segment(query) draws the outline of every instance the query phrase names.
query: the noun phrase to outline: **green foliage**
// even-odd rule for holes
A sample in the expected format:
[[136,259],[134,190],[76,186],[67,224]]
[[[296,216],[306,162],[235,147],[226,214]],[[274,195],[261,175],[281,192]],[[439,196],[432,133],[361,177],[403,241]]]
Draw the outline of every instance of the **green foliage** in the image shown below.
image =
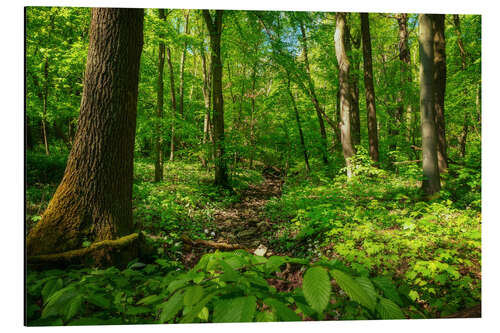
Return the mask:
[[[404,317],[399,306],[382,296],[380,291],[375,289],[369,280],[359,284],[349,273],[331,267],[346,269],[336,261],[325,261],[312,265],[303,260],[284,256],[258,257],[241,250],[231,252],[217,252],[204,255],[190,271],[172,270],[174,263],[167,265],[161,261],[146,265],[135,265],[131,263],[127,269],[120,271],[113,267],[103,270],[88,269],[61,271],[29,272],[28,296],[30,300],[43,299],[42,306],[32,309],[28,316],[30,325],[42,325],[61,322],[66,325],[101,324],[106,318],[115,317],[120,324],[135,323],[214,322],[293,321],[335,315],[335,308],[346,302],[339,293],[332,293],[331,286],[332,278],[358,307],[367,311],[369,318],[397,318]],[[277,290],[270,282],[282,272],[280,268],[286,263],[304,266],[305,270],[302,286],[288,292]],[[366,282],[370,283],[372,290],[370,296],[364,289]],[[370,297],[379,300],[376,308]],[[331,279],[328,273],[330,268]]]

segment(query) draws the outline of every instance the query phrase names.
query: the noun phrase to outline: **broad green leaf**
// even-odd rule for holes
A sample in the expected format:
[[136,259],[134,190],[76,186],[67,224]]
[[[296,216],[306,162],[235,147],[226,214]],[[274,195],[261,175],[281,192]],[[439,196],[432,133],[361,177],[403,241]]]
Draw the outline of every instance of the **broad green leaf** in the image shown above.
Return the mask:
[[88,296],[87,297],[87,301],[92,304],[101,308],[105,309],[109,309],[111,306],[111,302],[106,296],[99,294],[92,294]]
[[331,283],[328,274],[327,270],[320,266],[316,266],[308,269],[304,275],[302,287],[305,299],[312,308],[319,313],[323,312],[327,306],[330,300],[331,292]]
[[373,283],[381,290],[382,290],[385,297],[391,300],[400,306],[403,306],[403,302],[393,282],[387,277],[379,276],[381,277],[376,277],[372,279]]
[[371,299],[373,303],[376,303],[377,297],[377,293],[371,281],[366,277],[356,277],[355,280],[363,289]]
[[214,310],[214,314],[213,321],[217,323],[232,322],[248,322],[252,321],[256,308],[256,296],[246,296],[232,299],[221,300],[215,303]]
[[257,312],[255,318],[257,323],[258,322],[271,322],[276,321],[276,317],[274,313],[269,311],[266,311],[262,312]]
[[125,314],[130,315],[137,315],[141,314],[150,313],[153,311],[151,308],[143,306],[128,306],[125,312]]
[[196,318],[209,301],[217,294],[213,292],[204,297],[201,301],[194,306],[192,310],[188,313],[181,319],[180,323],[189,323],[193,322],[194,318]]
[[209,318],[209,312],[207,307],[203,307],[203,309],[199,312],[198,317],[201,320],[207,322]]
[[84,300],[82,295],[78,295],[72,299],[67,307],[67,309],[65,317],[65,321],[68,321],[76,315],[80,310],[83,304],[83,300]]
[[184,296],[181,292],[177,292],[171,296],[170,299],[161,305],[160,306],[161,310],[160,319],[160,323],[164,323],[174,318],[177,313],[182,309]]
[[360,284],[356,282],[353,278],[346,273],[335,269],[330,271],[332,276],[336,281],[344,292],[354,301],[364,306],[372,311],[375,309],[375,304],[372,299],[361,286]]
[[281,302],[273,298],[268,298],[264,300],[264,303],[272,307],[276,312],[279,318],[283,321],[299,321],[301,320],[300,316],[296,314],[296,313]]
[[271,256],[265,264],[266,270],[268,273],[273,272],[279,270],[280,266],[286,262],[287,261],[286,258],[279,256]]
[[45,307],[43,309],[41,316],[42,319],[44,319],[51,316],[64,315],[68,306],[68,304],[76,295],[77,297],[77,292],[74,287],[66,287],[50,296]]
[[376,309],[378,313],[379,313],[382,319],[406,319],[406,318],[401,310],[399,306],[390,300],[385,298],[381,298],[379,303],[377,305]]
[[141,304],[147,305],[151,305],[159,302],[165,298],[165,296],[159,295],[150,295],[143,298],[137,302],[137,305],[143,305]]
[[199,286],[200,285],[196,285],[194,286],[189,287],[185,290],[184,297],[184,305],[187,306],[191,306],[195,304],[202,298],[203,294],[203,287]]
[[63,281],[60,277],[56,279],[51,279],[47,281],[42,289],[41,293],[44,304],[47,304],[49,297],[57,291],[62,289],[63,285]]

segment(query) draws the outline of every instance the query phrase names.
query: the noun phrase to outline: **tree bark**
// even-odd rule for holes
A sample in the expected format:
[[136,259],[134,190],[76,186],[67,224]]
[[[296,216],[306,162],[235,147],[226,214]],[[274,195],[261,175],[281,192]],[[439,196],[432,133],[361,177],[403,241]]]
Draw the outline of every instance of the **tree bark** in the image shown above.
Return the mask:
[[327,148],[327,139],[325,126],[323,118],[324,111],[321,106],[316,96],[314,82],[311,76],[309,63],[308,56],[307,37],[306,33],[305,28],[301,20],[300,26],[302,37],[302,46],[304,58],[304,62],[305,66],[308,83],[308,91],[312,102],[315,108],[317,115],[320,129],[322,153],[323,162],[328,165]]
[[376,113],[375,94],[373,80],[372,55],[370,30],[368,13],[360,13],[362,38],[364,71],[365,94],[366,98],[367,114],[367,122],[369,145],[369,153],[372,160],[377,163],[379,161],[378,140],[378,134]]
[[445,25],[445,14],[435,14],[431,16],[433,22],[434,44],[434,107],[437,138],[437,151],[438,165],[440,173],[444,172],[448,169],[446,135],[444,101],[445,97],[446,79],[446,66],[445,37],[444,33]]
[[356,153],[352,143],[351,132],[351,126],[350,122],[351,118],[350,114],[352,109],[350,94],[350,78],[349,80],[350,63],[346,53],[345,41],[346,13],[338,12],[336,18],[335,47],[336,55],[339,67],[340,102],[340,113],[341,119],[340,124],[341,134],[341,138],[343,153],[347,169],[347,176],[349,179],[352,175],[352,164],[350,158]]
[[48,60],[49,59],[45,58],[44,63],[44,73],[43,94],[42,92],[43,100],[42,127],[42,133],[43,139],[46,155],[50,155],[49,143],[48,145],[47,124],[46,124],[48,101]]
[[434,79],[434,53],[433,30],[432,19],[430,15],[424,14],[419,14],[419,44],[420,66],[420,106],[421,118],[422,140],[423,177],[422,188],[426,195],[432,195],[440,190],[440,177],[437,158],[437,138],[435,125],[433,81]]
[[[132,196],[133,158],[136,121],[139,68],[143,39],[143,9],[133,9],[92,8],[88,55],[77,131],[63,178],[40,221],[30,232],[27,238],[27,257],[58,253],[78,249],[84,239],[94,242],[116,239],[132,232],[134,228],[132,217]],[[96,261],[107,261],[106,252],[101,251]]]
[[[157,118],[155,122],[155,172],[154,181],[157,182],[163,180],[163,137],[162,132],[164,97],[164,83],[163,78],[165,58],[165,43],[162,41],[159,42],[158,67],[157,90],[157,110],[156,114]],[[165,9],[159,9],[159,16],[160,20],[165,20]],[[162,33],[159,37],[163,37]]]
[[172,122],[171,127],[171,132],[170,155],[170,161],[174,161],[175,149],[175,133],[177,117],[177,108],[175,90],[174,72],[173,69],[171,51],[170,47],[166,47],[167,61],[169,69],[170,84],[171,96]]
[[350,70],[349,77],[350,75],[350,84],[351,110],[351,129],[352,141],[354,146],[361,144],[361,133],[359,107],[359,98],[358,75],[360,64],[353,51],[353,45],[355,49],[359,49],[360,43],[359,39],[350,41],[352,38],[349,27],[346,19],[345,35],[345,39],[346,52],[351,61],[353,70]]
[[226,162],[224,138],[224,111],[222,87],[222,73],[223,69],[221,59],[221,40],[222,28],[223,10],[216,10],[214,20],[212,20],[209,10],[203,10],[203,14],[210,36],[211,61],[212,89],[213,106],[214,110],[213,118],[214,126],[215,158],[215,185],[225,187],[229,187]]

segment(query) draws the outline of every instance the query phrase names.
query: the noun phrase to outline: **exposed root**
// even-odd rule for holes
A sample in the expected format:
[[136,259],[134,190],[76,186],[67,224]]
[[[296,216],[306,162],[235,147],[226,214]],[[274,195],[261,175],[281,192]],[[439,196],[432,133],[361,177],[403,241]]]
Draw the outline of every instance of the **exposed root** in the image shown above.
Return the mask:
[[233,244],[223,243],[225,242],[220,243],[208,240],[201,240],[203,239],[193,240],[188,237],[189,236],[183,235],[180,237],[187,247],[200,245],[217,249],[230,250],[242,249],[246,249],[246,247],[242,245],[238,244]]

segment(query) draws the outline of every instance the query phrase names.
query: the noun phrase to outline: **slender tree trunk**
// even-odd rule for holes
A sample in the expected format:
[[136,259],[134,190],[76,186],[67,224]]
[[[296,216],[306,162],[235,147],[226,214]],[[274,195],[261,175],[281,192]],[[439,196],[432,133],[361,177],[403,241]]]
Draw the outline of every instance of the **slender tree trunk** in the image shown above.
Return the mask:
[[290,78],[289,73],[290,72],[286,71],[287,77],[287,90],[291,100],[295,116],[297,127],[299,134],[301,147],[303,152],[304,159],[306,171],[307,175],[310,171],[310,167],[308,157],[307,149],[306,147],[303,133],[299,114],[295,98],[293,95],[290,85]]
[[166,47],[167,61],[169,70],[171,97],[172,120],[171,131],[170,155],[170,161],[174,161],[175,149],[175,142],[176,140],[175,133],[177,118],[177,108],[175,90],[174,73],[173,69],[171,52],[170,47]]
[[250,161],[249,166],[252,170],[254,161],[255,149],[255,122],[255,100],[257,95],[256,88],[256,78],[257,62],[255,62],[253,66],[252,73],[252,87],[251,98],[250,121]]
[[[186,55],[187,47],[187,42],[184,42],[184,45],[181,57],[180,66],[179,90],[179,115],[182,120],[184,117],[184,72]],[[188,8],[185,18],[184,33],[185,35],[189,35],[189,19],[190,11]]]
[[[461,31],[460,23],[460,19],[458,14],[453,14],[453,21],[455,29],[457,36],[457,42],[461,58],[461,67],[462,71],[465,71],[467,67],[467,57],[462,38]],[[466,152],[466,146],[469,129],[470,116],[466,109],[464,104],[465,112],[462,133],[460,139],[460,151],[462,158],[465,158]],[[468,93],[466,88],[464,86],[464,96],[467,96]],[[477,100],[476,98],[476,109],[477,107]]]
[[367,113],[367,122],[369,145],[369,153],[372,160],[377,163],[379,161],[378,140],[378,134],[376,113],[375,94],[373,80],[372,55],[370,30],[368,13],[360,13],[362,38],[364,71],[364,77]]
[[[213,144],[213,138],[211,128],[212,128],[211,123],[210,115],[211,105],[211,83],[209,69],[206,63],[206,58],[203,45],[201,49],[202,69],[203,83],[202,90],[204,99],[205,111],[203,129],[203,141],[204,148],[208,142],[207,140]],[[202,154],[202,164],[205,168],[207,165],[207,158]],[[207,154],[213,158],[213,149],[210,149],[211,154]]]
[[430,15],[424,14],[419,14],[419,43],[420,65],[420,103],[422,136],[422,147],[423,173],[424,179],[422,185],[422,189],[426,195],[432,195],[440,190],[440,177],[437,158],[437,140],[434,110],[434,94],[433,90],[434,72],[434,54],[433,31],[432,19]]
[[445,119],[444,103],[446,83],[446,66],[445,37],[444,33],[445,25],[445,14],[435,14],[431,16],[433,22],[434,44],[434,103],[435,119],[437,135],[437,151],[438,165],[440,173],[446,172],[448,166]]
[[44,63],[44,75],[43,98],[43,102],[42,125],[42,129],[43,139],[46,155],[50,155],[49,143],[48,145],[47,124],[46,124],[48,101],[48,60],[49,59],[45,58]]
[[212,93],[214,113],[213,117],[214,127],[215,155],[215,184],[224,187],[229,187],[225,153],[224,134],[224,111],[222,87],[222,73],[223,69],[221,59],[221,41],[223,10],[216,10],[215,17],[213,21],[209,10],[203,10],[203,14],[210,36],[211,59]]
[[355,150],[353,146],[351,135],[351,126],[350,122],[351,118],[350,114],[352,109],[350,94],[350,79],[349,75],[350,67],[350,63],[346,53],[345,41],[346,13],[338,12],[336,18],[335,47],[336,55],[339,67],[340,100],[340,113],[341,119],[340,124],[343,153],[347,169],[347,176],[349,179],[352,175],[352,164],[350,158],[355,154]]
[[[164,86],[163,77],[165,57],[165,43],[162,41],[159,42],[158,66],[157,89],[157,105],[155,127],[155,141],[154,145],[155,149],[155,170],[154,181],[157,182],[163,180],[163,137],[162,132],[164,97]],[[165,20],[165,9],[159,9],[159,16],[160,20]]]
[[300,22],[300,26],[302,37],[302,46],[304,57],[304,61],[308,83],[308,91],[312,102],[315,108],[317,114],[320,130],[322,149],[322,156],[324,164],[328,164],[327,149],[327,139],[325,126],[323,117],[324,111],[321,106],[316,96],[314,82],[311,76],[309,63],[308,56],[307,37],[305,29],[303,22]]
[[[133,161],[136,121],[139,68],[143,36],[143,9],[134,9],[93,8],[91,18],[89,46],[77,132],[63,178],[40,221],[30,232],[27,238],[27,258],[38,255],[58,253],[81,248],[84,238],[92,242],[115,239],[131,233],[134,228],[132,217],[132,195]],[[101,250],[94,258],[96,263],[109,262],[107,250]],[[121,253],[120,258],[126,255]]]
[[[359,98],[358,75],[360,63],[359,62],[353,51],[353,48],[351,44],[351,35],[349,27],[346,20],[345,33],[345,39],[346,52],[348,56],[351,60],[352,66],[352,70],[350,70],[350,86],[351,108],[352,106],[351,115],[351,129],[352,141],[354,146],[359,145],[361,141],[361,136],[359,106]],[[359,49],[360,43],[360,39],[353,41],[354,47],[355,49]]]

